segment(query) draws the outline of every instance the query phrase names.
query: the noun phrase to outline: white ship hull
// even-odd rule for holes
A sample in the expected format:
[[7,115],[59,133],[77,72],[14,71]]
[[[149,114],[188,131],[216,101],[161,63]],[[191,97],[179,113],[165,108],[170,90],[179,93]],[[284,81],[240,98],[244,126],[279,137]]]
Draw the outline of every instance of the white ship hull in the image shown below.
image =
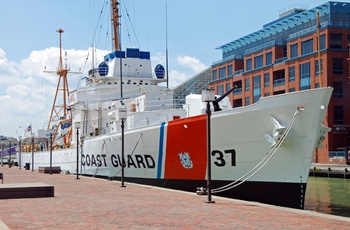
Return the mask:
[[[213,193],[215,195],[248,200],[296,208],[303,208],[307,182],[314,149],[319,146],[325,129],[322,124],[332,90],[331,88],[324,88],[262,98],[256,103],[249,106],[211,113],[211,174]],[[126,159],[125,172],[125,181],[152,185],[195,192],[197,187],[207,187],[206,114],[125,130],[124,138],[125,142],[124,153]],[[84,139],[82,147],[79,151],[79,173],[87,175],[121,179],[121,133],[117,132]],[[77,158],[77,148],[71,148],[52,151],[52,166],[60,166],[61,170],[76,174]],[[34,152],[34,169],[50,166],[50,151]],[[22,167],[27,163],[32,163],[31,153],[24,152],[21,157]],[[223,187],[235,181],[244,182],[236,187],[231,186]]]

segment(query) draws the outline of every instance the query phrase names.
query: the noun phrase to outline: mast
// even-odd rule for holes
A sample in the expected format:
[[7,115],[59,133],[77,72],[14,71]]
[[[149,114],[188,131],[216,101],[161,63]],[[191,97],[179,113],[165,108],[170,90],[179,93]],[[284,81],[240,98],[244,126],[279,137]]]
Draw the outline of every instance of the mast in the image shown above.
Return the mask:
[[[121,38],[120,33],[121,35],[120,27],[121,23],[120,25],[119,19],[121,16],[119,13],[119,4],[118,0],[111,0],[112,18],[113,37],[112,39],[114,46],[115,51],[121,51]],[[122,76],[122,57],[121,53],[119,58],[120,62],[120,100],[123,100],[123,95]]]
[[[57,121],[70,119],[72,118],[71,111],[67,109],[67,100],[69,97],[69,92],[67,76],[68,71],[67,66],[63,66],[62,55],[62,33],[64,32],[61,28],[56,31],[59,33],[60,47],[60,54],[58,66],[56,73],[59,77],[57,85],[56,90],[49,121],[48,123],[47,130],[48,130],[52,127],[53,123],[57,125]],[[61,93],[62,95],[62,104],[58,104],[57,100],[58,98],[58,94]],[[45,72],[49,72],[53,73],[53,71],[43,71]]]
[[119,28],[120,24],[119,19],[121,17],[119,14],[119,6],[118,8],[119,2],[116,0],[111,0],[111,6],[112,14],[111,12],[112,18],[112,25],[113,37],[112,39],[115,51],[116,50],[121,50],[120,44],[119,41]]

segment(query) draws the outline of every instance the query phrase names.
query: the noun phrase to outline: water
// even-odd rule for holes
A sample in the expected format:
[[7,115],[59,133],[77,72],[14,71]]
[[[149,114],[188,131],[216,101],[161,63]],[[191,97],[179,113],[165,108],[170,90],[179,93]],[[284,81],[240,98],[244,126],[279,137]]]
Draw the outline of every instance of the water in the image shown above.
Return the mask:
[[333,178],[323,177],[314,177],[310,176],[307,187],[306,194],[304,209],[313,211],[321,213],[330,214],[339,216],[350,217],[350,179]]

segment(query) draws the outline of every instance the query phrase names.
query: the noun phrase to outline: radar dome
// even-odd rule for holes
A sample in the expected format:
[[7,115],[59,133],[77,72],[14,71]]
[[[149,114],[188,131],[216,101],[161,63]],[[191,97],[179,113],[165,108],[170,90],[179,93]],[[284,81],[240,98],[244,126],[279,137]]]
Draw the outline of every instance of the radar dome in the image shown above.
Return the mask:
[[104,76],[108,75],[109,67],[107,63],[103,62],[98,66],[98,72],[100,76]]
[[165,75],[165,71],[164,67],[160,64],[158,64],[155,68],[155,73],[157,78],[159,79],[163,79]]

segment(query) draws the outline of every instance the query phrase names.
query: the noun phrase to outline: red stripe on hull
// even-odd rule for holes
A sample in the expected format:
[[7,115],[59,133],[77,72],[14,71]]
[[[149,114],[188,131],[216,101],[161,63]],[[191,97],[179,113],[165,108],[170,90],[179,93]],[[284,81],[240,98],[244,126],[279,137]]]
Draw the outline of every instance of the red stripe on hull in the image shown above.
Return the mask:
[[[170,121],[167,128],[166,151],[165,168],[164,179],[182,179],[201,180],[205,179],[207,162],[206,149],[206,115],[202,115],[184,119]],[[180,154],[188,153],[192,167],[185,168],[181,163]]]

